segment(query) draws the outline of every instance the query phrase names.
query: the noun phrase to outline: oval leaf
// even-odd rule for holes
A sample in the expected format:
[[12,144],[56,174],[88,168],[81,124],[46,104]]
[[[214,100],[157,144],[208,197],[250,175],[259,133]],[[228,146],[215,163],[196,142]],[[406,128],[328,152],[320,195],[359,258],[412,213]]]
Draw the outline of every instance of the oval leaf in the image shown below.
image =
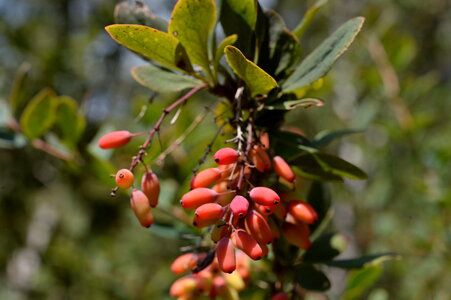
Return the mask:
[[283,92],[293,92],[312,83],[318,79],[326,75],[335,61],[346,51],[362,27],[364,21],[364,17],[358,17],[350,20],[340,27],[327,39],[309,55],[306,57],[282,86]]
[[194,87],[199,85],[203,83],[203,82],[199,80],[192,77],[186,76],[168,71],[162,69],[152,65],[146,65],[133,68],[131,72],[132,75],[135,80],[142,85],[154,91],[162,93],[175,92],[181,91],[185,89]]
[[116,23],[123,24],[135,24],[148,26],[162,31],[166,32],[168,27],[168,23],[163,19],[157,16],[151,11],[149,7],[141,2],[136,1],[131,4],[127,2],[123,2],[116,5],[114,13]]
[[317,269],[311,265],[303,264],[296,268],[295,272],[295,281],[302,287],[308,290],[323,291],[330,289],[331,284],[329,280],[325,274],[321,271]]
[[115,41],[134,51],[163,65],[170,68],[190,73],[193,69],[185,50],[179,41],[173,36],[169,34],[150,27],[139,25],[122,25],[117,24],[104,27]]
[[77,102],[73,99],[67,96],[59,96],[58,99],[57,117],[56,124],[61,133],[61,140],[67,144],[72,145],[76,143],[79,139],[85,127],[86,123],[84,118],[78,111],[78,106]]
[[216,19],[216,7],[213,0],[179,0],[174,8],[169,26],[169,32],[179,40],[186,50],[191,62],[200,66],[208,73],[210,73],[210,66],[208,54],[208,37],[214,27]]
[[276,81],[267,73],[245,57],[237,47],[231,46],[227,46],[225,49],[226,58],[228,63],[232,68],[235,73],[245,82],[249,89],[252,97],[259,95],[265,95],[274,88],[278,86]]
[[56,95],[49,89],[45,89],[40,92],[34,97],[32,99],[26,107],[20,119],[20,123],[22,130],[27,137],[31,139],[37,138],[46,132],[53,124],[55,122],[56,116],[57,104],[58,106]]
[[298,107],[308,108],[312,106],[317,106],[319,107],[324,105],[324,102],[318,99],[312,98],[307,98],[303,99],[297,100],[284,101],[284,102],[267,105],[264,106],[265,109],[270,110],[292,110]]
[[224,53],[224,50],[226,46],[234,44],[237,40],[238,36],[237,37],[236,33],[225,38],[218,46],[215,54],[214,63],[214,70],[217,70],[220,60]]
[[357,270],[350,273],[346,286],[346,289],[341,299],[342,300],[357,300],[361,298],[365,291],[378,281],[382,274],[383,270],[381,266],[378,265],[374,266],[368,267],[361,270]]

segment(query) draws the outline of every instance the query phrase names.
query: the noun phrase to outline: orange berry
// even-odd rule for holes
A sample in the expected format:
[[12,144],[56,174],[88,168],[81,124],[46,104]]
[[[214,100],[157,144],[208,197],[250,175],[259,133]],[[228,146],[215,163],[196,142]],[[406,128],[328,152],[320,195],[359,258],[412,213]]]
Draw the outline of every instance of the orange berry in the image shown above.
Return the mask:
[[171,285],[170,290],[170,295],[173,297],[180,297],[191,292],[195,290],[198,284],[198,282],[194,276],[190,275],[191,276],[185,276],[178,279]]
[[279,156],[275,156],[274,158],[273,156],[273,163],[275,172],[281,177],[286,180],[292,183],[295,179],[295,174],[291,168],[288,164],[283,158]]
[[296,246],[301,249],[306,250],[310,248],[311,244],[311,242],[309,238],[309,231],[308,227],[305,223],[303,224],[298,224],[284,223],[282,226],[282,230],[285,238],[289,243]]
[[287,294],[283,292],[280,292],[278,293],[273,296],[272,296],[271,300],[289,300],[289,298]]
[[207,187],[220,180],[221,176],[221,170],[218,168],[209,168],[202,171],[195,175],[191,182],[191,188],[193,189],[201,187]]
[[197,263],[198,255],[193,253],[187,253],[182,255],[175,259],[171,266],[171,271],[176,274],[178,275],[187,272],[191,270],[195,267]]
[[214,154],[214,159],[217,164],[220,165],[225,165],[235,163],[238,159],[239,156],[237,151],[235,149],[229,148],[223,148],[219,150]]
[[247,213],[249,207],[249,203],[247,199],[245,197],[238,195],[236,196],[235,196],[230,204],[230,208],[232,211],[235,217],[240,218],[245,217]]
[[265,187],[254,187],[249,193],[250,196],[252,200],[261,205],[267,206],[271,206],[276,205],[280,203],[280,198],[276,192],[269,188]]
[[130,141],[133,136],[129,131],[115,131],[107,134],[101,137],[98,143],[99,147],[103,149],[108,149],[120,147],[125,145]]
[[288,204],[288,210],[292,216],[296,218],[297,220],[310,224],[314,223],[318,217],[318,216],[315,210],[308,203],[300,201],[290,201]]
[[236,268],[236,264],[235,251],[234,246],[232,240],[228,237],[224,237],[217,243],[216,255],[220,269],[224,272],[227,273],[232,273]]
[[198,188],[193,190],[192,190],[185,194],[183,196],[181,200],[181,205],[186,209],[195,209],[203,204],[210,203],[214,202],[218,196],[218,193],[211,189],[205,188]]
[[224,209],[221,205],[214,203],[207,203],[198,207],[195,212],[195,216],[194,218],[193,225],[197,227],[204,227],[209,226],[214,224],[220,219],[221,219],[224,214],[225,210]]
[[246,253],[250,258],[254,260],[258,260],[262,258],[263,254],[263,252],[260,246],[254,238],[245,231],[241,229],[239,229],[234,232],[233,232],[231,237],[233,242],[236,247]]
[[252,236],[252,237],[256,239],[258,243],[263,244],[267,244],[272,242],[273,236],[269,225],[263,216],[254,210],[250,210],[246,216],[245,221],[245,225],[247,230]]
[[144,193],[147,197],[151,206],[153,207],[157,206],[158,202],[158,199],[160,191],[160,184],[158,178],[155,173],[151,172],[146,172],[143,176],[141,182],[141,188]]
[[143,227],[149,227],[153,224],[154,220],[154,219],[151,213],[151,210],[149,202],[146,196],[142,191],[135,189],[132,193],[130,200],[130,204],[133,210],[135,215]]
[[131,187],[133,185],[134,181],[134,176],[132,172],[128,169],[120,169],[116,174],[115,180],[118,187],[123,189],[127,189]]

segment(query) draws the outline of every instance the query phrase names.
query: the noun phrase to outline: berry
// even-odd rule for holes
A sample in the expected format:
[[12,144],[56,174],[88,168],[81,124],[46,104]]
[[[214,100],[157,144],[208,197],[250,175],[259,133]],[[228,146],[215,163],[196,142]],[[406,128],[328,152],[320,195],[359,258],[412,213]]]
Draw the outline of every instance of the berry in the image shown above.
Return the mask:
[[269,136],[267,132],[263,132],[260,137],[260,140],[261,144],[266,148],[264,149],[269,149],[270,145]]
[[269,170],[271,167],[271,161],[269,156],[266,151],[263,147],[259,145],[255,145],[253,148],[256,152],[256,154],[263,162],[265,169],[265,170]]
[[101,137],[98,143],[99,147],[103,149],[108,149],[120,147],[125,145],[130,141],[133,136],[129,131],[115,131],[107,134]]
[[130,170],[126,169],[120,169],[116,174],[115,180],[118,187],[123,189],[127,189],[131,187],[133,185],[134,181],[134,176],[132,172]]
[[186,209],[195,209],[202,205],[202,204],[211,203],[215,201],[218,195],[218,193],[211,189],[205,188],[199,188],[192,190],[187,193],[182,197],[181,201],[181,205]]
[[144,193],[147,197],[149,201],[150,206],[155,207],[158,203],[158,199],[160,191],[160,184],[158,179],[155,173],[151,172],[146,172],[143,176],[141,182],[141,188]]
[[237,195],[238,196],[235,196],[230,204],[230,208],[232,211],[235,217],[240,218],[242,218],[246,216],[249,207],[249,203],[248,201],[245,197]]
[[224,214],[225,210],[224,209],[221,205],[214,203],[207,203],[198,207],[195,212],[195,217],[193,223],[194,226],[199,227],[204,227],[209,226],[214,224],[220,219],[221,219]]
[[195,276],[191,275],[192,276],[185,276],[178,279],[171,285],[170,290],[170,295],[173,297],[180,297],[191,292],[196,289],[197,285],[198,285],[198,281]]
[[193,189],[201,187],[207,187],[220,180],[221,176],[221,170],[218,168],[209,168],[200,172],[196,175],[194,177],[191,182],[191,188]]
[[187,272],[191,270],[196,266],[198,258],[198,255],[193,253],[187,253],[182,255],[175,259],[171,266],[171,271],[176,274],[178,275]]
[[234,246],[232,240],[228,237],[223,237],[218,243],[217,245],[216,254],[219,266],[222,271],[226,273],[232,273],[236,268],[236,262],[235,251]]
[[300,221],[310,224],[314,223],[318,217],[318,216],[315,210],[308,203],[300,201],[290,201],[288,204],[288,210],[293,217]]
[[258,243],[263,244],[267,244],[272,242],[273,236],[269,225],[263,216],[254,210],[250,210],[246,216],[245,221],[245,225],[247,230],[252,236],[252,237],[256,239]]
[[152,214],[151,215],[151,210],[149,202],[146,196],[142,191],[135,189],[132,193],[130,200],[130,204],[136,216],[140,223],[143,227],[149,227],[153,224],[154,220]]
[[309,230],[307,224],[298,224],[284,223],[282,226],[282,230],[285,238],[289,243],[296,246],[301,249],[306,250],[310,248],[311,244],[311,242],[309,238]]
[[279,156],[275,156],[274,158],[273,156],[273,163],[275,172],[281,177],[286,180],[292,183],[295,179],[295,174],[291,168],[288,164],[283,158]]
[[241,229],[237,229],[232,235],[232,240],[236,247],[246,253],[250,258],[254,260],[258,260],[262,258],[263,254],[263,252],[260,246],[254,238],[245,231]]
[[261,205],[267,206],[271,206],[276,205],[280,203],[280,198],[277,194],[276,192],[269,188],[265,187],[254,187],[249,193],[250,196],[252,200]]
[[277,206],[267,206],[256,204],[256,209],[263,215],[271,215]]
[[219,150],[214,154],[214,159],[217,164],[220,165],[225,165],[235,163],[238,159],[238,153],[235,149],[229,148],[223,148]]
[[223,294],[227,291],[227,284],[226,279],[222,276],[215,276],[213,279],[211,287],[209,292],[209,296],[210,298],[214,298],[218,297]]
[[272,296],[271,300],[289,300],[289,298],[287,294],[283,292],[280,292],[278,293],[273,296]]

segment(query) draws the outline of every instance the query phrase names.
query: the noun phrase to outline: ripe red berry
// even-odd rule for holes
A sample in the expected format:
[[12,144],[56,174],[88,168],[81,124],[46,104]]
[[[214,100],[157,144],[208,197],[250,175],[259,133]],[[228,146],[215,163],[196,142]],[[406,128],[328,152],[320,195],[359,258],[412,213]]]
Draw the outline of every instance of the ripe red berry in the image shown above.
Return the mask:
[[289,298],[287,294],[283,292],[280,292],[278,293],[273,296],[272,296],[271,300],[289,300]]
[[255,145],[253,148],[256,152],[256,154],[263,162],[265,169],[265,170],[269,170],[271,167],[271,161],[269,156],[266,151],[263,147],[259,145]]
[[132,172],[128,169],[120,169],[116,174],[115,180],[118,187],[122,188],[123,189],[127,189],[131,187],[133,185],[134,181],[134,176]]
[[207,203],[198,207],[195,212],[195,216],[194,218],[193,225],[197,227],[204,227],[212,225],[216,223],[217,221],[221,219],[224,214],[225,210],[221,205],[214,203]]
[[315,210],[308,203],[300,201],[290,201],[288,204],[288,210],[292,216],[296,218],[297,220],[310,224],[314,223],[318,216]]
[[241,229],[239,229],[232,233],[232,240],[235,246],[239,249],[246,253],[250,258],[254,260],[258,260],[262,258],[263,254],[262,248],[260,246],[254,238],[245,231]]
[[171,266],[171,271],[177,275],[190,271],[195,267],[197,263],[198,255],[193,253],[187,253],[182,255],[175,259]]
[[181,297],[191,292],[196,289],[198,284],[198,280],[192,275],[188,276],[185,276],[178,279],[174,282],[173,283],[170,288],[170,295],[173,297]]
[[214,159],[217,164],[220,165],[225,165],[235,163],[238,159],[239,156],[237,151],[235,149],[229,148],[223,148],[219,150],[214,154]]
[[181,201],[181,205],[186,209],[195,209],[203,204],[210,203],[215,201],[218,195],[214,190],[206,188],[199,188],[192,190],[187,193],[182,197]]
[[125,145],[130,141],[133,136],[129,131],[115,131],[107,134],[101,137],[98,143],[99,147],[103,149],[107,149],[120,147]]
[[235,251],[234,246],[232,240],[228,237],[223,237],[218,243],[217,245],[216,254],[219,266],[222,271],[226,273],[232,273],[236,268],[236,264]]
[[272,206],[268,206],[256,204],[255,206],[258,211],[259,212],[263,215],[271,215],[277,206],[273,205]]
[[285,238],[289,243],[294,245],[301,249],[306,250],[311,247],[311,242],[309,238],[309,230],[307,224],[298,224],[284,223],[282,226],[282,230]]
[[235,196],[230,204],[230,208],[232,211],[235,217],[240,218],[245,217],[247,213],[249,207],[249,203],[247,199],[245,197],[238,195],[236,196]]
[[245,225],[247,230],[252,236],[252,237],[256,239],[258,243],[263,244],[267,244],[272,242],[273,236],[269,225],[263,216],[254,210],[250,210],[246,216],[245,221]]
[[141,182],[141,188],[144,193],[147,197],[149,201],[149,204],[153,207],[157,206],[160,190],[160,184],[158,178],[155,173],[151,172],[146,172],[143,176]]
[[273,156],[273,163],[275,172],[281,177],[286,180],[292,183],[295,179],[295,174],[291,168],[288,164],[283,158],[279,156],[275,156],[274,158]]
[[130,204],[136,216],[140,223],[143,227],[149,227],[153,224],[154,220],[152,214],[151,215],[151,210],[149,202],[146,196],[142,191],[135,189],[132,193],[130,200]]
[[265,187],[254,187],[249,193],[250,196],[252,200],[261,205],[267,206],[271,206],[276,205],[280,203],[280,198],[277,194],[276,192],[269,188]]
[[260,172],[264,172],[266,169],[266,165],[264,160],[258,155],[256,150],[255,149],[251,149],[249,155],[251,161],[255,168]]
[[202,171],[195,175],[191,182],[191,188],[193,189],[201,187],[208,187],[213,184],[220,180],[222,171],[218,168],[209,168]]

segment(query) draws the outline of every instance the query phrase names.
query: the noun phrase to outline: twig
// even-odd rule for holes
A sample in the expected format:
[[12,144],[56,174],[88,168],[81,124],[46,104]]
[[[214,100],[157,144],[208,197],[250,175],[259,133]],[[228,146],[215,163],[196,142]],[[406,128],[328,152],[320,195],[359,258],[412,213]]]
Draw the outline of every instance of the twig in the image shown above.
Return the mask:
[[222,129],[224,125],[223,125],[218,128],[218,129],[210,142],[207,146],[202,157],[200,158],[196,167],[192,169],[193,176],[196,174],[202,165],[206,160],[212,149],[212,147],[220,133],[222,132]]

